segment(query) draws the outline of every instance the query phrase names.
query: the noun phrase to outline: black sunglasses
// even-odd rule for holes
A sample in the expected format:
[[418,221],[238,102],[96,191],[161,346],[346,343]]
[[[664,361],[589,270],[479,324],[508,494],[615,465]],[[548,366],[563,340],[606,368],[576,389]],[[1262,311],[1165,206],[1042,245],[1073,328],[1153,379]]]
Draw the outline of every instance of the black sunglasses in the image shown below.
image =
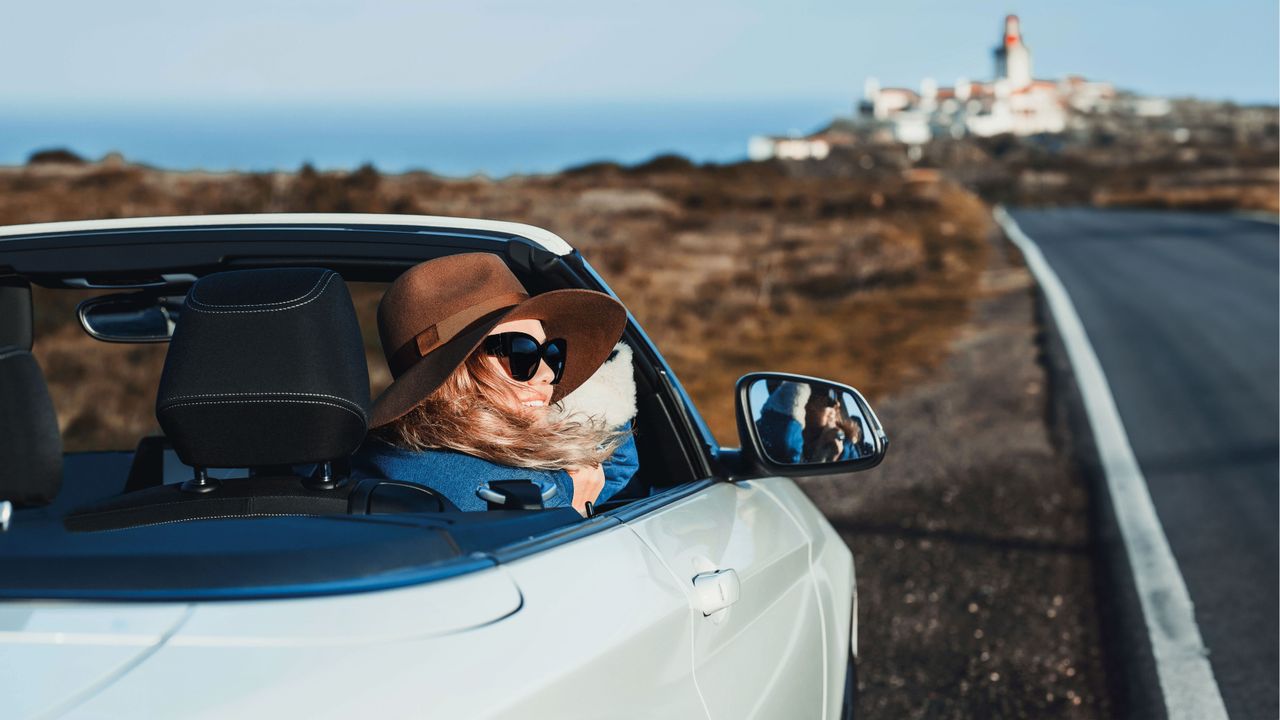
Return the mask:
[[518,381],[529,381],[536,375],[540,360],[544,361],[554,374],[551,384],[558,384],[564,372],[567,349],[567,342],[562,338],[554,338],[540,344],[533,336],[519,332],[507,332],[486,336],[483,347],[485,351],[495,356],[506,358],[508,370],[512,378]]

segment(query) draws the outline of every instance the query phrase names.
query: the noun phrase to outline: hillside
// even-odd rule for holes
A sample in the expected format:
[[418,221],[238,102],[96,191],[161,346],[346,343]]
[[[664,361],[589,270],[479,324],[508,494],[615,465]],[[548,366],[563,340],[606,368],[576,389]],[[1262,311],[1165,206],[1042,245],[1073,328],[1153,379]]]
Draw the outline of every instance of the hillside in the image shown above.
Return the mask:
[[[269,212],[379,212],[447,215],[519,221],[550,228],[584,252],[660,346],[722,440],[736,445],[732,392],[735,378],[751,370],[770,369],[824,376],[854,384],[875,399],[925,376],[943,359],[977,289],[989,228],[986,208],[976,196],[948,182],[909,182],[896,172],[852,179],[797,177],[774,163],[697,167],[677,158],[661,158],[642,166],[593,165],[556,175],[503,179],[444,179],[425,173],[383,175],[368,166],[351,173],[322,173],[306,167],[295,173],[247,174],[178,173],[127,164],[117,158],[97,164],[62,160],[0,170],[0,224],[133,216]],[[163,347],[97,346],[77,328],[66,299],[41,316],[37,354],[48,373],[69,447],[127,447],[152,426],[153,377],[162,361]],[[374,339],[368,338],[375,392],[389,381]],[[356,291],[361,313],[371,318],[380,290],[374,286]],[[110,379],[86,364],[105,355],[113,365]]]

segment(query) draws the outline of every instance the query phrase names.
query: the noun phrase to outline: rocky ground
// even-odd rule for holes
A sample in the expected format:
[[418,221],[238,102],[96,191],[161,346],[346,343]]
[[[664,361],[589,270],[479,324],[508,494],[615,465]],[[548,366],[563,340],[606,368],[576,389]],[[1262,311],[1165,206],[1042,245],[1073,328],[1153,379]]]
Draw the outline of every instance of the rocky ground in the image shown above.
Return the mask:
[[1052,443],[1047,421],[1049,394],[1040,354],[1032,281],[1016,253],[1002,238],[993,238],[974,313],[953,342],[951,356],[934,376],[891,395],[876,408],[892,440],[889,456],[879,468],[859,475],[806,479],[802,484],[855,552],[860,607],[859,718],[1097,718],[1110,716],[1096,608],[1087,486]]

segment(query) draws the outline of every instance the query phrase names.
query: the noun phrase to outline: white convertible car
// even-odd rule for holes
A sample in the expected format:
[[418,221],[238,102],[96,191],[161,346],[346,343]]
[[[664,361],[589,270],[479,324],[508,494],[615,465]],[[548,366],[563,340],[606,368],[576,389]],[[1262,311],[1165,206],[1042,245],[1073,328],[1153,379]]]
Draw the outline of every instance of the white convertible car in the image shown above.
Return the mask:
[[[387,282],[421,260],[459,252],[489,251],[503,258],[532,294],[573,286],[611,292],[578,252],[549,231],[519,224],[422,216],[250,215],[74,222],[0,228],[0,718],[367,718],[851,718],[857,645],[856,589],[851,551],[787,474],[847,473],[879,464],[888,443],[874,412],[854,389],[828,381],[774,373],[749,374],[737,384],[740,449],[719,447],[663,358],[632,318],[623,339],[633,350],[639,471],[622,492],[585,519],[575,511],[489,497],[489,511],[459,512],[429,487],[388,478],[352,479],[343,468],[366,432],[369,370],[346,282]],[[89,294],[69,320],[104,342],[167,342],[202,360],[167,364],[155,388],[164,433],[136,438],[136,450],[65,453],[46,381],[30,350],[42,340],[32,309],[32,285],[38,298]],[[823,414],[866,429],[861,438],[826,434],[826,449],[803,448],[804,424]],[[186,309],[200,291],[201,321]]]

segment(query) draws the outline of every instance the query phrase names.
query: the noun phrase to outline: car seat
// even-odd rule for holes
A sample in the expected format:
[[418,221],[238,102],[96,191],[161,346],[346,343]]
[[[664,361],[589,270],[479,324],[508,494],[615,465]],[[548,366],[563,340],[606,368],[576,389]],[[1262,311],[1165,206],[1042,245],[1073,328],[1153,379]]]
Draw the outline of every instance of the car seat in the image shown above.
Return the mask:
[[[365,438],[370,403],[368,373],[358,323],[347,286],[336,272],[320,268],[283,268],[227,271],[206,276],[192,286],[170,344],[157,393],[156,416],[178,459],[193,469],[192,477],[182,484],[147,487],[81,510],[67,520],[68,528],[89,531],[216,517],[448,511],[452,505],[428,488],[407,488],[375,479],[354,483],[335,472]],[[251,477],[218,480],[208,475],[209,468],[249,468]],[[302,466],[320,468],[313,476],[303,476],[292,469]]]
[[33,338],[30,288],[24,281],[4,277],[0,282],[0,502],[6,501],[18,506],[40,505],[50,503],[58,493],[62,480],[62,448],[56,414],[43,374],[31,351]]

